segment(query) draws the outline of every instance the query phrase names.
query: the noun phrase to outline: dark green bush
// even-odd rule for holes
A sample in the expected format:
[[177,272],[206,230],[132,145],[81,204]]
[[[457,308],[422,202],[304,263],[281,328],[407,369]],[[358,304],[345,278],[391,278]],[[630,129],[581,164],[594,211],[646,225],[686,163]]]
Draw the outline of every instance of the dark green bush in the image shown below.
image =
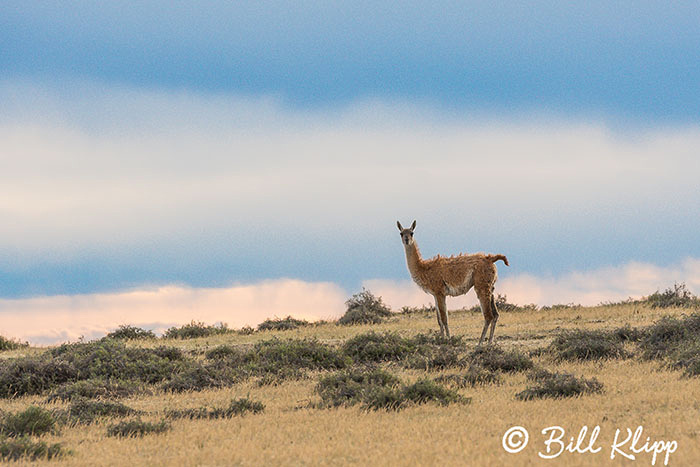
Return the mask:
[[15,437],[27,435],[40,435],[48,432],[52,430],[55,424],[55,420],[50,412],[37,406],[31,406],[23,411],[15,414],[9,414],[5,415],[0,426],[0,433],[7,436],[11,436]]
[[368,367],[364,368],[355,368],[321,377],[316,388],[317,393],[321,396],[323,407],[335,407],[343,405],[352,405],[363,402],[367,398],[369,393],[373,391],[378,387],[385,388],[390,388],[399,385],[400,381],[398,378],[382,369],[374,367]]
[[412,340],[405,338],[394,332],[377,333],[372,331],[366,333],[360,334],[346,341],[343,347],[343,351],[357,362],[365,363],[372,362],[377,362],[403,359],[416,352],[417,346]]
[[555,398],[572,397],[590,393],[601,393],[603,390],[603,385],[594,378],[590,379],[578,378],[571,374],[563,373],[555,373],[544,370],[539,370],[531,373],[528,378],[536,384],[527,388],[523,391],[516,394],[516,398],[523,400],[531,400],[537,398]]
[[21,343],[11,339],[5,338],[4,336],[0,336],[0,351],[13,350],[23,347],[27,347],[29,343]]
[[644,299],[644,302],[654,308],[667,308],[671,307],[690,308],[696,308],[700,307],[700,299],[689,291],[686,287],[685,283],[674,284],[673,288],[669,288],[662,292],[657,291]]
[[59,443],[48,445],[44,442],[40,441],[34,441],[26,437],[2,439],[0,442],[0,459],[3,461],[8,461],[27,460],[31,461],[42,460],[49,460],[54,458],[63,456],[65,453]]
[[346,313],[338,320],[338,324],[344,325],[367,324],[377,324],[382,322],[392,315],[390,308],[385,305],[380,297],[375,297],[370,291],[363,289],[362,291],[352,296],[346,303]]
[[114,380],[106,380],[97,378],[77,381],[64,384],[53,390],[48,397],[48,402],[61,401],[67,401],[79,398],[88,398],[92,399],[103,398],[117,398],[128,397],[135,394],[147,392],[141,384],[132,381]]
[[27,395],[38,394],[64,383],[78,379],[78,370],[72,363],[51,358],[45,355],[40,355],[0,360],[0,397],[5,398]]
[[478,347],[469,354],[468,361],[490,371],[517,372],[523,371],[533,368],[533,361],[526,355],[516,350],[504,351],[500,346],[483,346]]
[[164,420],[158,423],[145,422],[139,419],[133,419],[135,420],[123,421],[109,426],[107,430],[107,435],[117,437],[140,437],[152,433],[163,433],[171,428],[170,424],[164,421]]
[[119,339],[129,340],[148,339],[155,339],[156,337],[152,331],[129,325],[120,325],[116,330],[111,332],[107,334],[106,338]]
[[279,331],[290,330],[310,325],[309,321],[296,319],[288,315],[286,318],[267,319],[258,325],[257,330],[260,331]]
[[453,403],[469,403],[472,399],[463,397],[458,393],[439,384],[430,380],[422,379],[410,385],[405,385],[399,388],[383,387],[375,387],[367,393],[363,401],[363,407],[366,409],[376,410],[381,409],[398,410],[412,404],[422,404],[430,402],[435,402],[441,405],[447,405]]
[[68,423],[77,424],[84,424],[91,423],[95,420],[102,417],[122,417],[136,414],[137,411],[121,403],[115,402],[97,400],[83,399],[78,398],[72,401],[65,413]]
[[443,375],[436,378],[436,382],[447,384],[458,388],[473,387],[478,385],[495,384],[499,384],[503,381],[499,373],[499,372],[490,371],[478,365],[472,365],[463,373]]
[[201,322],[192,321],[191,323],[179,327],[171,327],[164,333],[163,338],[170,339],[187,339],[205,337],[236,332],[228,328],[226,324],[221,323],[217,325],[207,325]]
[[170,418],[209,419],[229,418],[236,416],[242,416],[249,412],[254,414],[263,412],[265,408],[264,404],[260,402],[251,400],[247,398],[239,398],[231,401],[228,407],[222,408],[212,408],[202,407],[191,409],[169,411],[165,414]]
[[639,345],[642,351],[642,357],[648,359],[654,359],[670,357],[678,350],[698,339],[700,335],[700,313],[696,312],[693,314],[679,318],[671,317],[664,317],[646,329],[643,338],[639,341]]
[[622,339],[628,336],[627,329],[621,328],[620,333],[600,330],[569,330],[560,332],[549,345],[548,351],[560,360],[594,360],[614,358],[624,358],[630,355],[625,350],[622,343]]
[[233,385],[238,381],[234,371],[219,365],[209,365],[205,366],[199,365],[191,365],[190,367],[174,375],[160,386],[163,390],[173,392],[198,391],[211,388],[218,388]]

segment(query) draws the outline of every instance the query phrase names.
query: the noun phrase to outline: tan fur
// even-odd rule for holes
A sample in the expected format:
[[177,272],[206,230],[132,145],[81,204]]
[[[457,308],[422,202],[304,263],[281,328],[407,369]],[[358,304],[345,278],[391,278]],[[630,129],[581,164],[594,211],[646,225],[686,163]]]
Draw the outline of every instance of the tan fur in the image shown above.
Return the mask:
[[438,322],[442,334],[449,336],[449,329],[447,319],[446,296],[457,296],[466,294],[473,286],[479,300],[485,321],[485,325],[479,343],[481,345],[489,325],[491,328],[489,343],[493,342],[495,326],[499,316],[493,295],[495,283],[497,279],[497,270],[494,263],[500,259],[509,266],[507,258],[503,255],[489,255],[480,253],[467,255],[461,254],[457,256],[443,257],[439,255],[427,260],[423,260],[417,245],[413,239],[414,221],[410,229],[405,229],[397,222],[405,249],[407,265],[412,278],[424,291],[430,294],[435,298]]

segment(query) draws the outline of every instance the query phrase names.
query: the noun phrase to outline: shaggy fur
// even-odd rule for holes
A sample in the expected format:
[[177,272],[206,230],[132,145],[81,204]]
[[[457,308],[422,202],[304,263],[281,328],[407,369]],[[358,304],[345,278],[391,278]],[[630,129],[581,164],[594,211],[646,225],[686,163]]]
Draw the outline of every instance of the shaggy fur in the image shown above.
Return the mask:
[[497,279],[496,261],[501,260],[508,266],[508,261],[505,255],[489,255],[480,253],[469,255],[461,254],[457,256],[446,257],[438,256],[424,261],[413,238],[413,234],[416,224],[415,219],[410,228],[404,229],[397,220],[397,223],[405,250],[408,269],[414,281],[426,292],[432,295],[435,299],[438,322],[442,335],[450,336],[449,332],[446,302],[446,296],[457,296],[466,294],[473,286],[478,297],[485,322],[479,343],[480,346],[490,325],[489,344],[493,342],[495,326],[499,316],[493,295],[495,283]]

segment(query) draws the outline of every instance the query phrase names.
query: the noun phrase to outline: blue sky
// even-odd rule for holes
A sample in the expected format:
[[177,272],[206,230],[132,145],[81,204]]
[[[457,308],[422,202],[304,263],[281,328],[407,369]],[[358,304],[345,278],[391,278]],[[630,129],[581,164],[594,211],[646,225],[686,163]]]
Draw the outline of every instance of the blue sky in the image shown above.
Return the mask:
[[[430,5],[414,2],[145,2],[129,5],[113,2],[9,2],[0,4],[0,179],[4,188],[0,208],[5,224],[0,236],[0,297],[8,299],[107,292],[169,284],[191,287],[218,287],[284,278],[337,284],[349,294],[370,279],[406,280],[407,274],[394,222],[418,219],[417,239],[425,254],[485,251],[508,254],[513,267],[500,269],[503,279],[528,274],[554,281],[565,275],[639,263],[668,269],[700,256],[700,190],[697,183],[700,124],[700,8],[696,2],[521,2],[437,2]],[[664,287],[671,284],[661,278],[644,286]],[[693,281],[679,272],[674,278]]]

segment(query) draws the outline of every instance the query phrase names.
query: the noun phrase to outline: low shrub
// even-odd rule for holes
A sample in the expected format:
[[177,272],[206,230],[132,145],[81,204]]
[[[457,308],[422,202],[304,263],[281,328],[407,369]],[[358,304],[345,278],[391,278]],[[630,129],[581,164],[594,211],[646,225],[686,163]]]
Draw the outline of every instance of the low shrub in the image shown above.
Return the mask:
[[156,337],[152,331],[129,325],[120,325],[116,330],[111,332],[107,334],[106,338],[117,339],[132,340],[151,339],[155,339]]
[[80,398],[96,399],[101,398],[119,398],[128,397],[135,394],[147,392],[145,388],[138,383],[133,381],[113,380],[107,380],[99,378],[81,380],[64,384],[53,390],[48,397],[48,402],[61,401],[68,401]]
[[122,421],[116,424],[110,425],[107,430],[107,435],[115,437],[140,437],[147,434],[156,433],[154,434],[162,433],[170,429],[172,426],[163,420],[158,423],[145,422],[139,419],[135,419],[127,421]]
[[468,361],[485,369],[491,371],[518,372],[528,370],[533,367],[533,363],[529,356],[516,350],[505,351],[500,346],[481,346],[472,351],[467,357]]
[[443,375],[436,378],[437,382],[450,385],[458,388],[473,387],[478,385],[499,384],[502,382],[502,377],[498,372],[486,370],[486,369],[478,365],[472,365],[463,373]]
[[363,402],[369,397],[369,393],[374,391],[378,388],[391,388],[400,384],[400,379],[380,368],[372,367],[356,368],[321,377],[316,389],[322,400],[322,407],[335,407],[343,405],[352,405]]
[[390,308],[383,303],[381,297],[376,297],[369,291],[363,288],[362,292],[356,294],[346,301],[346,313],[338,320],[338,324],[343,325],[368,324],[377,324],[382,322],[392,315]]
[[696,308],[700,307],[700,299],[689,291],[686,287],[685,283],[676,284],[660,293],[658,290],[654,293],[643,299],[643,302],[654,308],[668,308],[672,307],[689,308]]
[[394,332],[377,333],[371,330],[370,332],[359,334],[347,340],[343,346],[343,351],[357,362],[361,363],[378,362],[403,359],[416,352],[417,346],[412,340],[405,338]]
[[235,384],[239,379],[236,375],[234,369],[227,368],[223,366],[214,364],[205,366],[198,364],[189,367],[175,374],[161,385],[161,389],[172,392],[199,391],[206,389],[226,387]]
[[13,350],[23,347],[27,347],[29,343],[21,343],[15,340],[6,338],[4,336],[0,336],[0,351]]
[[656,359],[670,357],[677,351],[688,345],[697,339],[700,334],[700,313],[696,312],[693,314],[679,318],[671,317],[664,317],[646,329],[644,335],[639,342],[639,346],[642,351],[642,357],[646,359]]
[[624,358],[629,356],[629,353],[625,351],[621,340],[629,337],[628,330],[621,328],[619,333],[616,331],[588,330],[568,330],[559,333],[550,344],[547,351],[552,354],[559,360],[595,360],[615,358]]
[[556,398],[573,397],[590,393],[601,393],[603,390],[603,385],[594,378],[588,379],[578,378],[571,374],[566,373],[550,372],[546,370],[539,370],[531,373],[527,378],[536,384],[527,388],[521,392],[516,394],[516,398],[523,400],[531,400],[537,398]]
[[260,331],[277,331],[292,330],[301,327],[308,326],[312,324],[305,320],[296,319],[288,315],[286,318],[267,319],[258,325],[257,330]]
[[171,339],[188,339],[212,336],[236,332],[228,328],[226,324],[221,323],[217,325],[207,325],[201,322],[192,321],[191,323],[179,327],[172,327],[166,330],[162,338]]
[[427,315],[434,315],[436,312],[436,308],[433,306],[426,306],[425,305],[418,307],[404,306],[400,309],[399,313],[405,315],[412,315],[416,314]]
[[55,420],[50,412],[38,406],[31,406],[23,411],[13,414],[9,414],[5,415],[0,425],[0,432],[2,435],[15,437],[27,435],[40,435],[51,431],[55,425]]
[[264,411],[265,407],[263,403],[245,398],[239,398],[231,401],[228,407],[222,408],[213,408],[201,407],[193,409],[177,410],[169,411],[165,414],[170,418],[209,419],[230,418],[234,416],[241,416],[250,413],[256,414]]
[[386,409],[389,410],[398,410],[413,404],[422,404],[430,402],[435,402],[441,405],[446,405],[454,403],[469,403],[472,399],[466,398],[455,391],[445,387],[433,381],[425,379],[421,379],[412,384],[404,385],[400,388],[382,387],[375,387],[367,393],[363,401],[363,408],[370,410]]
[[64,413],[68,423],[75,424],[84,424],[91,423],[97,419],[103,417],[122,417],[137,414],[137,411],[121,403],[115,402],[84,399],[75,399],[69,406]]
[[11,461],[26,460],[30,461],[43,460],[50,460],[54,458],[60,457],[66,454],[60,443],[49,445],[42,441],[33,441],[27,436],[16,438],[9,438],[0,440],[0,459],[3,461]]

